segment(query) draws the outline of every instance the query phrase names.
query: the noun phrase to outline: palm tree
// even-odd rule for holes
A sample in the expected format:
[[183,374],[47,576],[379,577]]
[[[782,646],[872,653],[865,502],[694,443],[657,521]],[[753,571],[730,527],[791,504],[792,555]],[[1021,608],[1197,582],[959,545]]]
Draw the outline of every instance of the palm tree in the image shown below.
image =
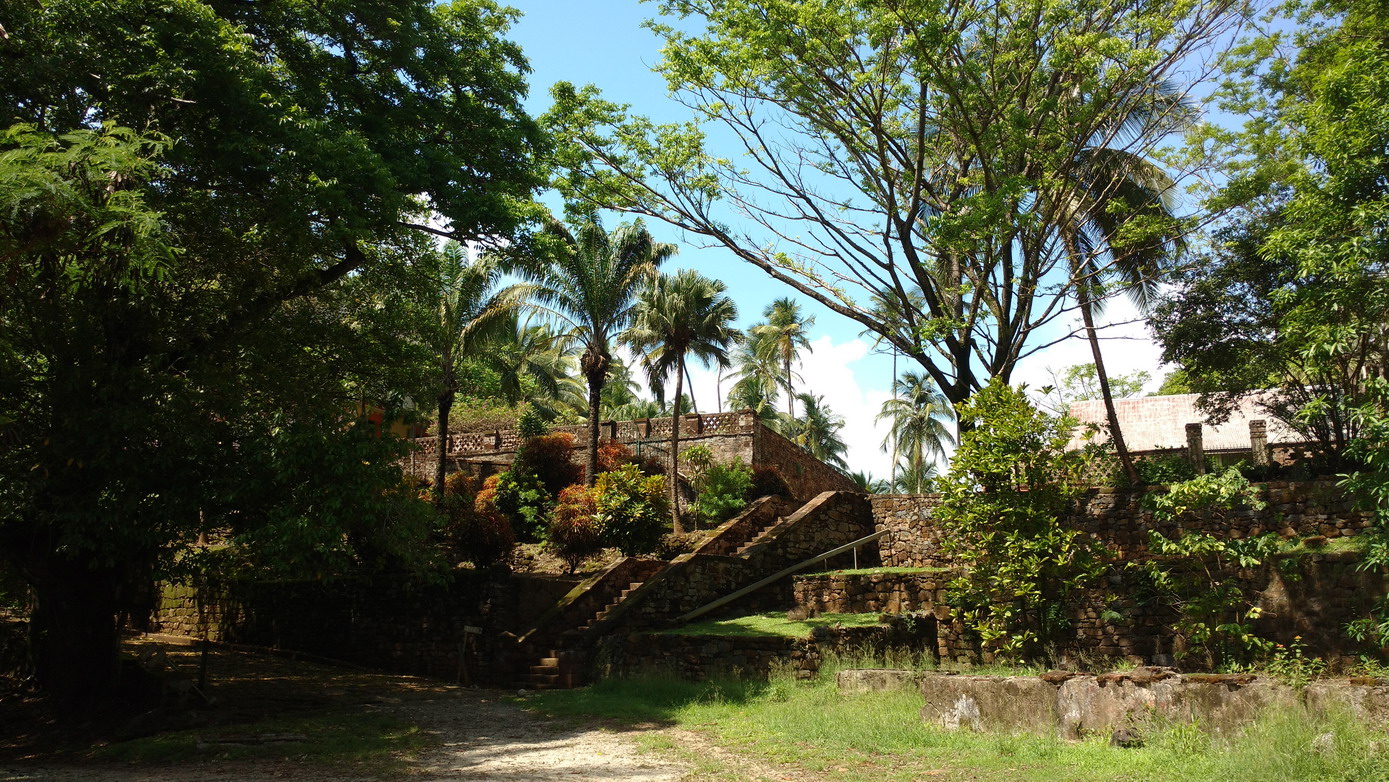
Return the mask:
[[[652,280],[650,286],[639,294],[632,326],[621,337],[638,354],[659,400],[664,398],[664,385],[671,373],[675,378],[673,400],[680,401],[687,367],[687,357],[691,355],[706,365],[712,362],[719,368],[728,367],[728,350],[740,334],[732,325],[737,316],[736,304],[725,295],[726,287],[721,281],[707,279],[694,270],[683,270],[675,275],[660,275]],[[678,469],[680,404],[674,404],[671,411],[670,472],[671,509],[674,531],[680,532]]]
[[903,461],[909,474],[920,475],[925,468],[927,455],[944,460],[946,444],[954,445],[954,440],[946,424],[954,418],[948,401],[928,376],[914,372],[907,372],[893,382],[893,398],[884,402],[876,421],[890,421],[890,432],[883,442],[883,450],[892,452]]
[[657,266],[677,251],[674,245],[655,242],[641,220],[621,225],[609,235],[595,218],[578,226],[576,237],[556,221],[547,230],[559,239],[563,247],[538,266],[523,267],[522,273],[536,283],[534,297],[538,304],[571,327],[574,337],[583,347],[579,367],[588,384],[589,440],[587,458],[587,482],[591,487],[596,479],[600,413],[602,391],[612,363],[611,342],[630,320],[636,292],[654,275]]
[[918,469],[909,464],[902,464],[896,472],[896,478],[892,485],[893,491],[905,494],[920,494],[932,491],[935,487],[935,481],[938,476],[937,465],[933,462],[926,462]]
[[503,275],[497,256],[486,254],[471,262],[463,248],[455,242],[448,242],[435,258],[438,265],[434,291],[436,316],[432,326],[431,343],[439,358],[440,378],[437,397],[438,411],[436,462],[434,493],[436,503],[442,503],[445,477],[449,419],[456,395],[460,387],[456,373],[456,362],[485,342],[499,340],[509,330],[514,330],[514,315],[528,292],[528,286],[514,285],[494,290]]
[[768,340],[764,333],[759,337],[758,326],[753,326],[748,335],[739,345],[733,357],[734,370],[730,376],[736,379],[726,399],[730,409],[751,408],[764,422],[775,417],[775,407],[781,384],[780,363],[762,344]]
[[757,347],[765,360],[778,360],[782,367],[782,380],[788,396],[788,417],[794,418],[795,396],[792,386],[792,364],[797,355],[798,349],[809,347],[807,331],[814,323],[814,317],[802,318],[799,303],[789,298],[781,298],[776,300],[764,310],[765,323],[755,326],[750,330]]
[[1095,143],[1076,153],[1065,196],[1055,199],[1060,219],[1055,232],[1069,263],[1079,311],[1090,345],[1113,444],[1130,483],[1137,483],[1138,477],[1121,431],[1095,324],[1095,316],[1103,309],[1105,278],[1116,278],[1141,309],[1147,309],[1163,271],[1184,243],[1176,214],[1175,183],[1158,163],[1125,150],[1103,145],[1117,135],[1167,135],[1190,125],[1195,116],[1172,85],[1165,83],[1154,88],[1149,101],[1112,126],[1102,129]]
[[847,446],[839,436],[839,432],[845,425],[844,419],[830,410],[825,404],[822,396],[801,392],[798,396],[802,404],[803,412],[799,418],[785,417],[781,419],[780,432],[804,448],[821,461],[842,471],[847,471]]
[[487,366],[497,372],[500,394],[507,404],[514,406],[527,399],[527,381],[534,384],[533,399],[551,401],[561,399],[563,381],[572,375],[574,362],[569,353],[567,335],[557,332],[547,324],[522,323],[514,312],[509,318],[509,324],[502,339],[492,341],[484,346]]
[[881,494],[889,492],[891,487],[885,480],[872,478],[867,472],[858,471],[850,473],[848,477],[853,481],[858,488],[868,494]]

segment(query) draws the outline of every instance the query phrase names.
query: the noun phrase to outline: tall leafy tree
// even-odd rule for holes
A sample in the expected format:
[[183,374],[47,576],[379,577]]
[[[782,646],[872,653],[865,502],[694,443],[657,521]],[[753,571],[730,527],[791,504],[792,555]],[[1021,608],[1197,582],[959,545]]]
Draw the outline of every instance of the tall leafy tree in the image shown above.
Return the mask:
[[[681,400],[688,358],[692,357],[704,364],[712,363],[720,369],[729,365],[728,352],[740,334],[732,325],[737,316],[736,304],[725,295],[727,288],[722,282],[704,277],[694,270],[682,270],[674,275],[659,275],[639,294],[632,325],[623,335],[623,339],[641,358],[641,362],[659,399],[664,398],[664,386],[673,373],[675,382],[671,400]],[[670,485],[673,528],[681,532],[678,485],[680,404],[674,404],[671,412],[670,457]]]
[[517,333],[515,315],[529,293],[529,287],[522,285],[499,286],[503,274],[499,256],[486,253],[471,261],[460,244],[449,241],[437,255],[438,272],[436,293],[437,317],[432,326],[431,342],[438,355],[439,382],[436,396],[438,413],[434,494],[437,505],[443,503],[450,415],[460,385],[456,366],[459,359]]
[[579,367],[587,382],[589,434],[587,446],[587,480],[590,487],[597,480],[597,459],[602,392],[612,365],[611,343],[630,322],[636,295],[655,273],[658,266],[677,251],[674,245],[655,242],[641,220],[619,226],[609,235],[595,217],[579,225],[574,234],[555,221],[548,230],[561,241],[552,253],[522,269],[535,284],[532,297],[545,309],[570,327],[576,341],[583,346]]
[[186,561],[174,555],[201,531],[221,532],[238,557],[313,573],[359,559],[361,541],[406,530],[404,504],[394,502],[396,446],[350,424],[362,397],[382,399],[398,372],[408,322],[393,292],[408,284],[427,230],[463,240],[510,235],[526,217],[524,206],[537,184],[541,135],[522,110],[524,59],[502,36],[513,15],[485,1],[364,3],[336,2],[219,3],[113,0],[101,3],[27,2],[6,4],[0,64],[0,225],[0,326],[8,423],[0,434],[0,553],[34,590],[33,647],[41,684],[69,704],[108,693],[116,669],[116,617],[132,593]]
[[762,362],[779,362],[781,369],[781,383],[786,392],[789,417],[795,418],[795,397],[792,367],[800,349],[809,347],[807,332],[814,323],[814,317],[803,317],[800,306],[794,299],[784,297],[776,300],[763,311],[765,322],[750,329],[753,348]]
[[926,475],[927,455],[944,461],[946,444],[953,445],[954,439],[946,424],[954,419],[949,403],[928,378],[919,373],[908,372],[894,381],[893,396],[883,404],[877,420],[889,422],[890,430],[883,443],[884,451],[892,450],[905,462],[906,474],[914,476]]
[[[881,0],[845,4],[836,0],[670,0],[659,7],[680,21],[654,25],[665,42],[660,68],[670,88],[694,109],[691,122],[659,125],[603,98],[596,89],[557,84],[547,122],[563,140],[559,184],[572,198],[656,217],[719,245],[834,312],[856,320],[920,365],[952,403],[959,404],[992,377],[1008,378],[1019,361],[1042,347],[1033,335],[1070,309],[1070,259],[1050,237],[1073,218],[1064,206],[1088,186],[1079,174],[1085,149],[1117,149],[1148,159],[1160,140],[1148,134],[1125,135],[1122,125],[1205,47],[1230,32],[1243,5],[1235,0],[1079,3],[1068,0],[1001,0],[985,7]],[[728,139],[735,152],[715,148]]]

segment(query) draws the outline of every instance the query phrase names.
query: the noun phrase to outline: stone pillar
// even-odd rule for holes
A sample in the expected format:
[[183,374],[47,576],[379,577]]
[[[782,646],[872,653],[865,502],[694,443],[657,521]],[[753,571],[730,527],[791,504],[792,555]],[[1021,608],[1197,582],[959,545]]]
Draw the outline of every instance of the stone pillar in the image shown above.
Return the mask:
[[499,429],[494,431],[494,450],[500,451],[503,446],[503,437],[501,432]]
[[606,430],[606,437],[609,439],[617,439],[617,429],[618,425],[616,421],[609,421],[602,424],[602,430],[600,430],[600,437],[603,437],[603,430]]
[[1251,420],[1249,424],[1252,460],[1255,465],[1264,466],[1269,465],[1271,458],[1267,436],[1266,420]]
[[1185,427],[1188,457],[1198,474],[1205,474],[1206,470],[1203,444],[1202,423],[1187,423]]
[[703,418],[701,414],[696,413],[692,413],[684,416],[687,422],[691,424],[688,428],[682,424],[682,434],[701,434],[703,431]]

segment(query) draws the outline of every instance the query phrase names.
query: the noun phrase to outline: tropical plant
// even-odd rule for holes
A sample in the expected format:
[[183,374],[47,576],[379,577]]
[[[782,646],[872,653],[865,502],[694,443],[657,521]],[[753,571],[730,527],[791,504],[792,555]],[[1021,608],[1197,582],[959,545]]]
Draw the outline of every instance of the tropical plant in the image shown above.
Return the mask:
[[751,409],[765,422],[775,418],[777,398],[782,384],[781,363],[764,345],[768,338],[764,335],[759,336],[758,325],[754,325],[737,347],[732,358],[734,382],[727,397],[727,403],[730,409]]
[[1024,392],[995,379],[966,404],[957,409],[963,432],[948,473],[939,483],[942,498],[935,515],[942,526],[945,549],[962,567],[950,586],[949,599],[987,654],[1012,659],[1039,659],[1069,625],[1068,613],[1078,590],[1101,573],[1095,541],[1064,523],[1066,513],[1084,488],[1082,454],[1067,450],[1075,419],[1051,417],[1036,408]]
[[708,525],[715,526],[733,517],[748,504],[747,496],[753,485],[753,472],[739,458],[727,463],[712,462],[701,472],[695,486],[697,494],[694,509],[699,518]]
[[805,393],[797,394],[802,404],[802,413],[799,418],[782,417],[779,422],[779,432],[808,451],[819,460],[842,471],[847,471],[847,445],[838,434],[845,425],[844,419],[826,406],[822,396]]
[[[944,461],[946,444],[954,446],[954,439],[946,426],[954,417],[948,402],[927,376],[914,372],[907,372],[893,382],[893,398],[884,402],[876,420],[890,422],[890,430],[882,445],[884,451],[891,450],[904,464],[905,468],[915,479],[910,484],[918,484],[927,471],[927,456]],[[897,472],[894,468],[894,483]],[[914,487],[910,493],[917,493]]]
[[491,478],[484,485],[484,491],[490,488],[493,492],[486,501],[482,501],[483,492],[479,492],[479,501],[493,504],[496,510],[508,520],[518,539],[527,542],[538,542],[543,540],[554,503],[554,497],[535,473],[523,467],[514,468]]
[[431,325],[430,344],[438,355],[439,381],[437,392],[438,413],[435,474],[436,501],[442,508],[451,410],[460,386],[455,370],[458,358],[479,351],[480,346],[495,342],[515,332],[515,314],[528,292],[528,287],[516,285],[497,288],[503,274],[498,256],[485,254],[470,262],[461,244],[449,241],[437,255],[436,319]]
[[934,491],[939,477],[937,466],[933,461],[916,467],[909,463],[900,463],[895,473],[892,489],[897,492],[907,494],[920,494]]
[[624,554],[630,556],[653,551],[659,543],[664,533],[669,512],[666,497],[666,476],[643,476],[636,465],[624,465],[616,470],[601,474],[593,488],[596,511],[594,517],[602,544],[617,548]]
[[877,494],[888,493],[892,488],[888,482],[884,480],[874,478],[866,472],[856,471],[849,474],[849,478],[853,481],[858,488],[866,493],[873,494]]
[[[639,294],[631,327],[621,338],[637,352],[658,399],[664,399],[664,386],[671,373],[675,378],[673,400],[681,400],[687,360],[691,356],[706,364],[711,362],[720,368],[728,366],[728,350],[737,338],[739,332],[731,326],[737,315],[736,305],[725,295],[726,287],[721,281],[709,279],[692,270],[683,270],[675,275],[659,275]],[[671,411],[670,454],[670,477],[678,476],[679,432],[679,405]],[[672,524],[675,533],[680,531],[678,480],[673,479],[670,483]]]
[[582,223],[573,234],[557,222],[551,221],[547,231],[559,240],[558,247],[522,265],[521,272],[534,283],[532,296],[540,306],[572,329],[573,338],[584,348],[578,364],[588,386],[588,413],[587,474],[590,487],[597,476],[597,455],[602,394],[612,364],[611,343],[631,319],[634,298],[655,273],[658,266],[675,252],[674,245],[655,242],[641,220],[622,225],[608,234],[595,217]]
[[508,326],[499,328],[501,336],[482,343],[479,350],[487,366],[498,374],[498,388],[501,399],[513,406],[527,400],[548,410],[554,405],[565,401],[565,380],[573,375],[576,363],[570,354],[568,335],[558,332],[548,324],[522,322],[514,309],[508,316]]
[[569,486],[560,492],[548,530],[547,544],[568,566],[571,573],[585,560],[601,551],[602,545],[599,529],[594,517],[597,511],[593,490],[585,486]]
[[763,311],[765,322],[750,328],[752,348],[761,362],[778,362],[781,368],[780,383],[786,392],[788,405],[787,416],[794,419],[795,398],[792,366],[800,349],[809,347],[807,332],[814,323],[815,317],[803,317],[798,303],[790,298],[778,298]]

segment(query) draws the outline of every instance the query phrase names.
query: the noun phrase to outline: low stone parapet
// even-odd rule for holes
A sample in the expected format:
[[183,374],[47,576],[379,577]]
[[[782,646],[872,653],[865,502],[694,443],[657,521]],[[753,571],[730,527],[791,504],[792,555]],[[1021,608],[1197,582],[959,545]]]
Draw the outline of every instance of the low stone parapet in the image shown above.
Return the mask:
[[1300,690],[1266,677],[1249,675],[1183,674],[1164,668],[1139,668],[1129,672],[1095,675],[1055,672],[1038,676],[993,676],[932,673],[921,675],[919,687],[925,702],[921,712],[922,720],[953,730],[1048,734],[1074,739],[1132,729],[1155,717],[1166,722],[1193,723],[1218,734],[1239,730],[1269,707],[1300,708],[1314,714],[1344,708],[1368,724],[1389,725],[1389,682],[1355,683],[1342,680],[1317,681]]

